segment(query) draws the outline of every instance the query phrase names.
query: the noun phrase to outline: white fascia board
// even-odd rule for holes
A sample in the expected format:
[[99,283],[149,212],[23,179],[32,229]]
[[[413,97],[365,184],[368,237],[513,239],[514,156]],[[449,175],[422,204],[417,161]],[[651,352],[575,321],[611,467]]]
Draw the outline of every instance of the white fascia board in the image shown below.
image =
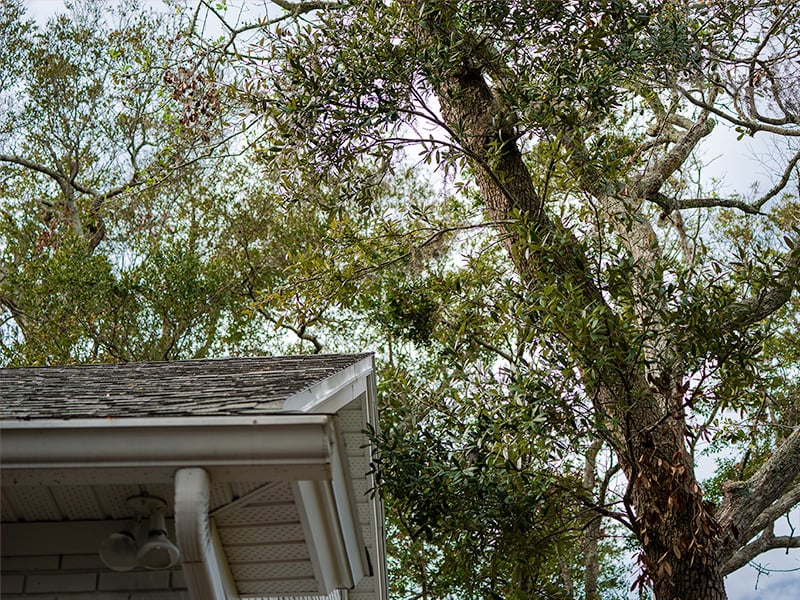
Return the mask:
[[330,481],[297,481],[292,486],[305,536],[309,542],[310,556],[321,594],[329,594],[335,590],[352,588],[368,573],[369,564],[359,522],[356,500],[354,495],[343,438],[337,427],[333,438],[331,463],[332,475]]
[[[376,586],[375,600],[388,600],[388,576],[386,566],[386,536],[384,524],[384,517],[383,502],[379,500],[370,503],[371,507],[374,529],[371,533],[375,538],[375,551],[377,555],[373,557],[373,575]],[[378,434],[379,418],[377,406],[377,385],[376,380],[373,376],[369,378],[367,392],[364,401],[364,408],[366,415],[366,422],[372,426],[374,431]],[[367,480],[374,484],[374,475],[369,475]]]
[[374,374],[373,357],[369,356],[364,358],[313,386],[297,393],[285,400],[283,406],[283,411],[294,411],[302,413],[325,413],[332,414],[338,412],[341,408],[366,391],[367,385],[367,376]]
[[233,418],[205,419],[141,419],[3,422],[0,440],[0,453],[4,475],[10,471],[147,468],[156,471],[163,468],[200,467],[208,468],[295,467],[321,478],[330,478],[331,444],[333,425],[331,417],[324,415],[276,415],[247,419]]

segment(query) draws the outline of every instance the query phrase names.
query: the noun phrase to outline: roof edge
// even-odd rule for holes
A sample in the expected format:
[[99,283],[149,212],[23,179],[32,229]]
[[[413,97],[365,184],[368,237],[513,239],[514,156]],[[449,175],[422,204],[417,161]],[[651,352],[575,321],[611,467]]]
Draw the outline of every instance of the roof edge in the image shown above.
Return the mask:
[[367,378],[374,374],[373,357],[370,353],[357,361],[302,391],[298,392],[284,400],[283,407],[284,411],[295,411],[303,413],[334,413],[367,390]]
[[153,423],[158,420],[144,419],[134,424],[122,422],[111,427],[106,420],[86,422],[56,422],[53,428],[42,422],[19,423],[17,427],[4,426],[0,442],[3,471],[58,469],[91,469],[106,468],[206,466],[314,465],[330,471],[333,418],[326,415],[287,415],[266,417],[242,422],[214,423]]

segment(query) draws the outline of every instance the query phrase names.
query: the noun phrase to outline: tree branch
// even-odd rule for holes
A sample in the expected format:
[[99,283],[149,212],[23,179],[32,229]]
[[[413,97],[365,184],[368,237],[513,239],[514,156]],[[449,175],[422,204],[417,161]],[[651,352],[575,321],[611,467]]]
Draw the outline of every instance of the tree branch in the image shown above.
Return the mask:
[[331,1],[312,1],[300,0],[295,2],[286,0],[271,0],[273,4],[287,11],[297,15],[317,10],[342,6],[344,3],[333,0]]
[[787,513],[800,503],[800,483],[793,486],[790,490],[779,499],[760,514],[755,520],[749,530],[744,533],[743,539],[749,539],[756,535],[757,532],[765,530],[781,516]]
[[63,174],[55,170],[24,158],[12,155],[0,154],[0,162],[6,162],[27,168],[40,173],[46,175],[54,180],[60,185],[69,184],[67,177]]
[[[260,305],[256,307],[256,311],[276,327],[281,327],[290,331],[296,335],[301,340],[310,342],[314,347],[314,354],[320,353],[323,349],[323,345],[315,335],[308,333],[307,328],[307,322],[296,327],[282,319],[275,318],[265,309]],[[252,291],[248,294],[256,303],[255,295]],[[316,320],[319,316],[311,320]]]
[[764,215],[761,208],[785,188],[788,183],[795,168],[800,160],[800,151],[797,151],[789,161],[777,183],[762,196],[752,203],[745,202],[741,200],[708,197],[704,198],[679,199],[672,199],[660,192],[648,198],[668,213],[674,210],[705,208],[732,208],[737,209],[747,214]]
[[780,179],[768,192],[757,201],[755,205],[759,208],[785,188],[790,178],[793,171],[800,160],[800,151],[799,151],[793,155],[786,167]]
[[711,197],[683,199],[679,200],[672,199],[661,193],[659,193],[649,199],[663,209],[667,213],[677,210],[705,208],[734,208],[748,214],[763,215],[757,205],[753,205],[743,201],[734,199],[715,198]]
[[796,137],[800,136],[800,130],[793,127],[782,127],[758,122],[733,115],[696,96],[690,91],[679,86],[678,89],[686,99],[696,106],[712,113],[732,124],[748,130],[751,135],[759,131],[767,132],[782,136],[792,137]]
[[723,316],[723,331],[742,331],[770,316],[788,302],[797,286],[800,275],[800,242],[787,254],[784,266],[781,272],[775,277],[773,285],[760,290],[757,295],[730,306]]
[[[722,531],[729,534],[722,542],[720,555],[723,562],[730,560],[742,541],[749,539],[755,531],[754,526],[757,522],[761,525],[765,521],[778,510],[782,510],[790,500],[797,498],[798,491],[794,488],[787,494],[787,490],[800,473],[800,425],[785,440],[765,463],[747,481],[729,482],[723,486],[724,499],[716,515]],[[777,504],[778,508],[772,508],[772,504]]]
[[0,162],[6,162],[27,168],[40,173],[46,175],[54,180],[61,186],[67,186],[72,188],[80,193],[88,195],[98,199],[102,202],[121,194],[135,184],[139,174],[135,172],[128,182],[110,189],[104,192],[97,191],[84,185],[74,181],[74,177],[70,178],[56,170],[50,168],[22,157],[12,155],[0,154]]
[[714,122],[708,118],[709,112],[705,111],[670,150],[647,174],[643,174],[636,187],[639,196],[650,199],[658,194],[665,181],[678,169],[683,165],[700,140],[710,134],[714,127]]
[[752,560],[759,555],[770,550],[785,548],[800,548],[800,538],[788,536],[775,536],[771,529],[766,529],[759,538],[741,548],[728,560],[723,564],[722,571],[723,576],[727,575],[737,570],[746,565]]

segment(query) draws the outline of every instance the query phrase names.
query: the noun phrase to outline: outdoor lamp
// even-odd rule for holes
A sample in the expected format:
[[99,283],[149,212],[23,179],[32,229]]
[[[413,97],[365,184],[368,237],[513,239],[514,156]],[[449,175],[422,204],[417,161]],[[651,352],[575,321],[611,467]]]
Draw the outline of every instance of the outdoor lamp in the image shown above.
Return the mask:
[[180,550],[166,536],[165,518],[162,512],[156,511],[150,517],[150,528],[147,542],[139,550],[137,555],[138,563],[147,569],[154,570],[167,569],[177,564],[180,557]]
[[113,571],[123,572],[131,570],[137,566],[138,562],[137,554],[138,548],[135,536],[128,528],[119,532],[112,533],[101,543],[99,552],[102,562]]
[[[113,571],[129,571],[139,566],[152,570],[169,569],[178,563],[180,556],[179,548],[167,538],[164,511],[167,505],[163,499],[144,495],[128,498],[127,505],[137,516],[136,521],[125,529],[111,534],[100,545],[99,554],[103,563]],[[139,546],[136,536],[143,518],[149,519],[148,539],[143,545]]]

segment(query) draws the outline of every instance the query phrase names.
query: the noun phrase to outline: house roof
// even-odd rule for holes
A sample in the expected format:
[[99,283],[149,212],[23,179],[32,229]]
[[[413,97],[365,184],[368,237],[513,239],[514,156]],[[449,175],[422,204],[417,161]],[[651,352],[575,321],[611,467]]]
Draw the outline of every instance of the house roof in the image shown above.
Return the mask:
[[287,399],[371,355],[367,354],[331,354],[321,355],[213,359],[164,362],[153,362],[0,369],[0,420],[157,417],[226,416],[244,416],[285,411],[284,403]]
[[[375,485],[369,470],[370,452],[364,430],[377,425],[374,375],[371,354],[223,359],[158,363],[0,369],[0,413],[2,476],[2,596],[11,600],[26,600],[40,593],[101,592],[131,599],[230,599],[292,595],[337,597],[336,588],[351,588],[350,600],[386,600],[382,513],[379,500],[366,492]],[[100,562],[96,550],[103,539],[129,523],[131,498],[143,495],[163,498],[170,536],[181,546],[182,563],[169,571],[112,572]]]

